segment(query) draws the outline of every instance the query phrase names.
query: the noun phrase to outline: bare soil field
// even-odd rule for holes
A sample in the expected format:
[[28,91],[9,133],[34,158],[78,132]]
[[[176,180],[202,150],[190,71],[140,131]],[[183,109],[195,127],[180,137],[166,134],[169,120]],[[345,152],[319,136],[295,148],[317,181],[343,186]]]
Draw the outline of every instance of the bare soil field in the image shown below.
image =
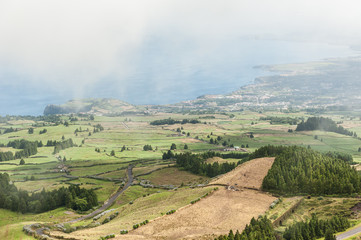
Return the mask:
[[197,139],[189,138],[185,138],[187,139],[181,139],[181,142],[184,143],[196,143],[203,142]]
[[[250,221],[252,217],[257,217],[267,211],[270,205],[276,198],[260,191],[247,189],[234,190],[228,190],[224,187],[220,187],[220,189],[207,198],[203,199],[195,204],[179,209],[176,213],[159,218],[142,227],[123,236],[119,236],[115,239],[214,239],[215,236],[228,233],[230,229],[241,231]],[[211,183],[233,185],[243,187],[260,188],[263,179],[272,165],[274,158],[262,158],[250,161],[238,167],[230,173],[224,175]]]
[[274,158],[258,158],[260,159],[255,159],[245,163],[239,166],[230,172],[221,176],[217,179],[210,182],[210,184],[224,184],[242,188],[243,187],[249,188],[260,189],[262,184],[263,179],[266,175],[274,162]]
[[213,158],[209,158],[205,161],[207,161],[207,163],[212,163],[217,162],[221,163],[226,161],[225,160],[219,157],[211,157]]

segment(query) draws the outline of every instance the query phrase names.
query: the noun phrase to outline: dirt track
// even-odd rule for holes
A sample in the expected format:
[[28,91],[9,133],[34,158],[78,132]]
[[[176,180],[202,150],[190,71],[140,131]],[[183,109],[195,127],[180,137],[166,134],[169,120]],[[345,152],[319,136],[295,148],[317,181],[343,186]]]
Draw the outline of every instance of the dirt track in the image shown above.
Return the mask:
[[240,187],[240,191],[227,190],[224,186],[210,196],[194,204],[181,209],[175,213],[158,219],[126,235],[117,237],[116,239],[213,239],[217,235],[228,233],[230,229],[241,231],[250,221],[252,217],[257,217],[265,212],[276,198],[260,191],[247,189],[241,187],[246,187],[260,189],[261,184],[264,177],[267,173],[273,162],[274,158],[263,158],[253,160],[238,167],[231,172],[221,177],[213,182],[219,184],[228,184],[233,186]]

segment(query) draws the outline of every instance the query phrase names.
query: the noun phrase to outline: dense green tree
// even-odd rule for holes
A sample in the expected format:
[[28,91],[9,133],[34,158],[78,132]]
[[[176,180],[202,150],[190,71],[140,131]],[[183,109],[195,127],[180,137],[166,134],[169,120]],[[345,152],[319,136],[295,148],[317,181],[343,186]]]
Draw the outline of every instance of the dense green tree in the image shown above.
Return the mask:
[[335,240],[333,233],[336,232],[341,232],[345,230],[351,226],[347,218],[336,216],[334,216],[330,219],[326,220],[322,220],[318,219],[314,213],[310,220],[305,222],[298,222],[286,228],[285,233],[284,231],[283,238],[287,240],[308,239],[313,240],[323,237],[326,239]]
[[25,163],[24,159],[21,159],[19,163],[20,165],[24,165]]
[[175,155],[174,154],[171,150],[167,150],[169,151],[163,153],[162,159],[164,160],[174,158]]
[[[24,213],[28,212],[37,213],[48,211],[63,206],[71,207],[75,210],[80,210],[85,211],[99,204],[94,190],[89,190],[72,185],[67,188],[62,187],[52,191],[45,191],[44,189],[40,192],[30,194],[27,192],[22,190],[18,190],[14,184],[10,184],[10,179],[8,173],[0,173],[0,208],[3,208]],[[33,175],[31,179],[35,179]]]
[[[322,154],[312,150],[294,146],[295,147],[277,147],[273,149],[283,149],[275,159],[274,163],[263,181],[262,186],[264,190],[281,194],[287,193],[292,194],[299,194],[299,193],[320,195],[321,194],[350,194],[361,191],[361,178],[355,169],[350,167],[344,160],[331,157],[326,154]],[[268,150],[272,150],[272,147]]]
[[45,134],[47,131],[47,129],[44,129],[40,131],[39,134]]
[[63,149],[69,148],[74,146],[73,140],[71,138],[60,142],[52,141],[54,142],[49,141],[51,142],[48,141],[49,144],[53,144],[54,148],[53,154],[59,153],[60,150],[65,150]]
[[230,171],[236,167],[236,163],[230,163],[226,162],[221,164],[217,163],[219,162],[209,163],[206,162],[206,159],[210,158],[207,156],[216,156],[212,154],[206,154],[202,155],[192,154],[188,152],[184,153],[183,153],[175,155],[177,166],[193,173],[210,177],[213,177]]
[[144,145],[143,148],[144,151],[152,151],[153,150],[152,146],[147,144],[148,145]]
[[218,240],[276,240],[277,238],[270,220],[269,220],[265,217],[261,217],[257,220],[253,218],[252,219],[250,223],[250,224],[246,226],[242,233],[241,232],[240,234],[238,230],[235,235],[231,229],[228,235],[222,235],[215,239]]
[[336,238],[333,234],[333,232],[330,228],[326,230],[325,237],[324,239],[327,240],[336,240]]
[[309,117],[306,122],[303,121],[297,125],[296,131],[308,131],[319,130],[333,132],[341,134],[351,136],[356,136],[354,137],[358,136],[354,134],[354,132],[349,131],[341,126],[337,126],[337,125],[332,119],[321,117]]

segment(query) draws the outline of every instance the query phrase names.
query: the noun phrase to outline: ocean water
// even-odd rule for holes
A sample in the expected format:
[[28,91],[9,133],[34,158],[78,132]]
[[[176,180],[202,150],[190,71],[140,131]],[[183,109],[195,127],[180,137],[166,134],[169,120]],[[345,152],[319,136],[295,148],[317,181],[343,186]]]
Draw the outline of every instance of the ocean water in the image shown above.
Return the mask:
[[[337,58],[357,55],[358,53],[346,46],[320,43],[246,39],[227,39],[213,44],[188,42],[172,43],[150,37],[141,47],[134,52],[130,60],[131,69],[123,79],[110,75],[98,81],[84,91],[80,97],[99,97],[116,98],[134,104],[169,104],[192,99],[205,94],[225,94],[234,91],[247,84],[251,84],[257,76],[271,74],[253,67],[255,66],[315,61],[330,58]],[[41,115],[46,104],[60,104],[77,96],[65,91],[61,92],[52,90],[43,85],[34,85],[30,80],[28,84],[17,85],[9,83],[17,79],[16,73],[10,73],[0,78],[0,115]]]

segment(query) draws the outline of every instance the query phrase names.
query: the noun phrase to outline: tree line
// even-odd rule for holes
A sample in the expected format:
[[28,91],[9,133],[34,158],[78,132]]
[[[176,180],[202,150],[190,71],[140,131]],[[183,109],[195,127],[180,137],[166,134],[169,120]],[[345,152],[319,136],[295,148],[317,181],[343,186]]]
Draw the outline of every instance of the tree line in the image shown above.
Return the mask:
[[337,126],[336,121],[335,123],[332,119],[321,117],[309,117],[306,122],[303,121],[297,125],[296,131],[307,131],[320,130],[324,131],[333,132],[345,135],[357,137],[357,135],[355,132],[349,131],[341,126]]
[[216,240],[258,240],[262,239],[273,240],[279,239],[276,234],[274,230],[270,220],[269,220],[265,217],[261,217],[256,220],[255,218],[252,218],[250,224],[246,226],[242,233],[238,231],[234,234],[232,230],[231,229],[228,235],[222,235],[215,239]]
[[77,210],[85,211],[99,204],[94,190],[89,190],[73,185],[69,186],[69,188],[62,187],[58,189],[50,191],[45,191],[44,188],[41,192],[29,194],[27,191],[22,190],[18,190],[14,184],[10,184],[10,179],[8,173],[0,173],[0,208],[9,209],[9,210],[24,213],[30,212],[33,213],[39,213],[51,210],[64,206]]
[[272,116],[268,116],[266,117],[261,117],[260,120],[262,121],[269,120],[270,122],[270,124],[283,124],[296,125],[299,121],[300,120],[296,118],[286,117],[280,117]]
[[185,124],[189,123],[194,124],[201,123],[199,120],[195,119],[189,119],[177,120],[170,118],[166,119],[157,120],[150,122],[150,125],[168,125],[181,124]]
[[173,155],[176,159],[176,166],[190,172],[201,175],[210,177],[214,177],[218,175],[223,174],[230,171],[234,169],[237,165],[236,163],[227,163],[229,162],[222,163],[214,162],[213,164],[209,163],[207,163],[205,158],[203,156],[186,152],[188,153],[183,153]]
[[[275,159],[274,163],[263,181],[262,186],[263,190],[281,194],[302,194],[324,195],[337,194],[348,195],[354,193],[360,192],[361,188],[361,176],[357,173],[356,169],[352,167],[344,160],[332,157],[326,154],[322,154],[313,150],[295,146],[287,147],[277,147],[267,146],[262,149],[263,152],[271,154],[278,152],[279,154]],[[268,153],[267,149],[271,149]]]
[[[2,161],[6,161],[28,157],[37,153],[37,148],[39,144],[40,143],[36,141],[34,142],[28,141],[24,139],[19,140],[9,141],[6,147],[11,147],[15,149],[23,149],[20,151],[18,151],[14,153],[10,151],[4,152],[0,152],[0,162]],[[5,147],[5,144],[1,144],[0,147]]]
[[286,228],[285,232],[282,235],[274,230],[270,220],[269,220],[264,216],[257,219],[252,218],[250,224],[246,226],[242,233],[238,231],[234,234],[231,229],[228,235],[222,235],[214,240],[257,240],[264,239],[275,240],[279,239],[292,240],[313,240],[324,237],[325,240],[332,240],[336,239],[333,233],[345,231],[345,230],[350,227],[350,222],[344,217],[334,216],[328,220],[319,220],[315,214],[313,214],[310,220],[305,222],[298,222]]
[[[241,163],[248,159],[249,155],[249,153],[245,152],[230,152],[224,153],[212,151],[208,151],[200,154],[198,154],[201,158],[205,160],[211,158],[215,157],[219,157],[225,159],[230,159],[228,158],[237,159],[242,159]],[[169,149],[168,151],[163,153],[163,160],[174,158],[175,158],[176,155],[171,151]]]
[[71,138],[66,140],[60,141],[55,143],[53,154],[59,153],[59,151],[64,149],[69,148],[74,146],[73,140]]
[[320,238],[325,237],[325,240],[330,240],[334,239],[333,233],[340,232],[344,231],[350,227],[350,222],[344,217],[334,216],[328,220],[322,220],[318,219],[314,213],[310,220],[305,222],[299,222],[294,224],[286,229],[283,235],[284,239],[289,240],[314,240]]

